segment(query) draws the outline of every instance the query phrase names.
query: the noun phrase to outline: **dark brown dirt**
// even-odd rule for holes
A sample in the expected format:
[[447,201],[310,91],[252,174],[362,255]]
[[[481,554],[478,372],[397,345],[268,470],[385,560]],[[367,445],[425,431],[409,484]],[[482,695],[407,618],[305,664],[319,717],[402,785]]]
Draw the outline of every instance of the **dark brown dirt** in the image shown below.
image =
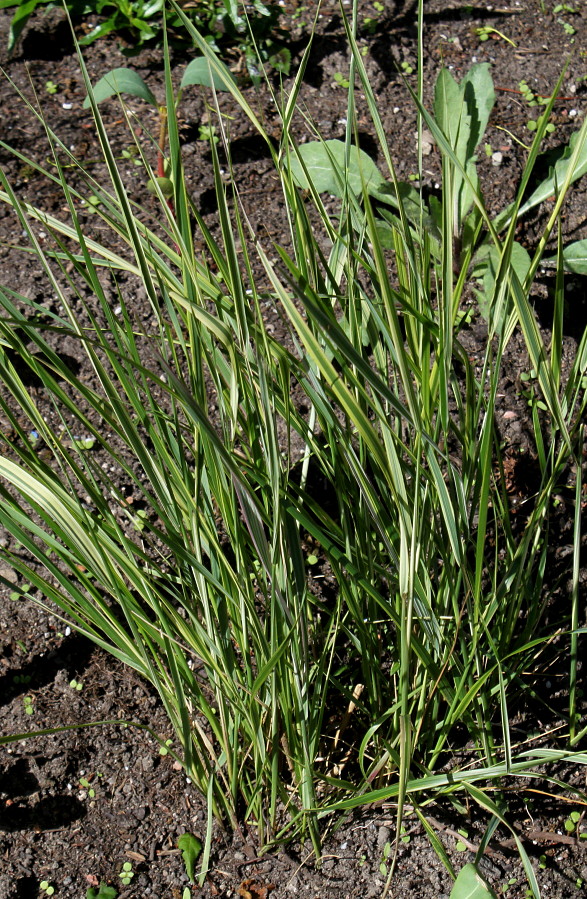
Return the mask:
[[[43,879],[52,883],[56,896],[84,898],[88,887],[104,880],[118,886],[120,896],[178,899],[187,882],[176,839],[186,830],[202,836],[206,825],[204,804],[170,756],[162,757],[150,733],[133,727],[103,725],[10,744],[0,758],[0,899],[38,897]],[[490,61],[498,98],[486,138],[490,155],[481,154],[480,170],[488,206],[495,214],[512,198],[524,163],[530,113],[519,91],[520,80],[544,96],[552,89],[568,56],[572,54],[556,111],[552,146],[565,142],[586,112],[587,10],[581,1],[572,5],[578,11],[553,13],[551,0],[543,7],[535,0],[502,8],[433,2],[426,3],[425,78],[429,93],[442,63],[460,79],[473,62]],[[3,734],[112,719],[138,722],[171,737],[160,703],[143,682],[69,630],[66,624],[30,605],[10,600],[10,590],[1,590],[0,729]],[[324,899],[381,896],[385,881],[384,846],[394,839],[394,807],[380,807],[354,815],[326,840],[321,867],[317,867],[308,847],[298,845],[258,858],[254,832],[228,835],[216,830],[208,882],[192,896],[282,897],[299,895]],[[54,9],[46,16],[34,15],[14,58],[7,62],[4,51],[10,12],[0,13],[0,55],[15,86],[31,99],[35,88],[52,127],[98,179],[103,175],[89,114],[82,110],[83,90],[79,66],[61,13]],[[382,12],[360,0],[360,17],[376,19],[374,32],[362,31],[366,60],[400,179],[416,170],[415,114],[396,69],[416,64],[416,7],[387,4]],[[511,822],[526,843],[544,897],[563,899],[584,894],[587,877],[585,846],[563,829],[570,810],[583,808],[576,799],[549,798],[547,783],[520,782]],[[346,95],[334,76],[347,71],[348,59],[338,6],[327,3],[322,9],[319,32],[300,98],[325,138],[343,137]],[[235,173],[255,228],[278,242],[287,242],[285,213],[264,147],[228,100],[222,106],[234,117],[230,126]],[[498,425],[512,462],[512,493],[520,504],[531,490],[531,465],[517,466],[520,455],[531,456],[530,421],[519,375],[529,367],[520,340],[514,335],[506,356]],[[408,816],[391,895],[440,899],[450,894],[451,882],[417,819]],[[210,224],[215,225],[210,154],[197,129],[205,122],[205,100],[193,89],[186,91],[182,111],[182,133],[189,184]],[[1,283],[41,301],[49,288],[35,261],[11,248],[21,240],[14,213],[0,205]],[[0,139],[42,163],[48,158],[44,131],[5,81],[0,91]],[[483,820],[436,804],[425,811],[458,870],[483,836]],[[485,874],[497,891],[509,897],[526,897],[527,884],[509,832],[498,829],[486,855]],[[65,215],[60,191],[0,147],[0,162],[17,194],[56,215]],[[569,278],[565,358],[568,367],[587,319],[584,278]],[[558,539],[553,558],[563,603],[570,570],[571,514],[563,492],[555,526]],[[587,236],[586,184],[578,184],[565,208],[564,231],[569,240]],[[95,43],[85,54],[92,78],[127,62],[114,39]],[[313,2],[287,10],[296,67],[315,8]],[[131,62],[159,91],[162,80],[161,54],[147,49]],[[119,154],[131,143],[115,103],[103,109],[113,146]],[[377,157],[364,102],[358,96],[358,117],[363,148]],[[545,272],[535,302],[541,325],[548,331],[549,275]],[[484,339],[484,324],[475,318],[462,340],[472,358]],[[153,117],[139,101],[131,103],[139,136],[155,129]],[[250,90],[250,100],[269,126],[276,116],[264,91]],[[532,246],[544,209],[520,227],[520,239]],[[130,282],[126,286],[138,317],[150,315],[145,298]],[[144,199],[144,187],[130,161],[126,175],[131,196]],[[585,789],[585,769],[558,772],[575,787]],[[131,861],[136,875],[129,887],[120,886],[118,875],[124,862]],[[431,191],[439,176],[439,159],[432,151],[426,166]],[[522,731],[550,724],[526,714]],[[543,684],[539,690],[555,700],[555,687]],[[44,89],[49,79],[59,87],[53,96]],[[478,28],[495,29],[483,43]],[[17,575],[5,566],[0,573],[9,581]],[[32,715],[26,714],[24,697],[32,697]],[[81,692],[70,687],[72,678],[84,683]],[[570,36],[560,20],[570,23],[576,32]],[[178,69],[188,60],[176,56]]]

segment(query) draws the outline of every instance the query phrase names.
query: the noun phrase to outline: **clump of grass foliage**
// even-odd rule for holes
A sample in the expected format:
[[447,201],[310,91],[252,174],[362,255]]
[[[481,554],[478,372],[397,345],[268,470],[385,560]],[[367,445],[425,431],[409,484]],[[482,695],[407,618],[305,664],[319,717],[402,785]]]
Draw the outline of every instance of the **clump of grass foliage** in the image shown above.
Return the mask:
[[[197,48],[268,147],[288,207],[291,246],[273,246],[254,236],[233,179],[227,185],[211,142],[219,221],[217,237],[207,228],[185,183],[170,67],[166,67],[169,151],[166,171],[174,192],[169,204],[143,155],[147,176],[155,181],[163,225],[150,227],[148,213],[128,197],[95,100],[90,100],[111,184],[96,183],[48,127],[55,170],[44,173],[62,189],[70,214],[66,224],[19,200],[3,173],[1,199],[12,206],[62,308],[54,314],[5,288],[0,291],[2,410],[18,438],[0,462],[0,519],[23,549],[7,558],[51,609],[154,684],[169,715],[186,771],[207,798],[211,818],[255,823],[262,844],[297,834],[311,837],[318,852],[322,828],[332,814],[384,799],[397,803],[398,826],[408,799],[453,871],[422,810],[431,799],[474,800],[488,816],[486,842],[508,813],[495,790],[507,776],[548,776],[548,763],[587,762],[575,749],[585,730],[577,708],[578,600],[582,431],[587,340],[584,335],[566,383],[562,382],[563,256],[559,248],[551,348],[546,348],[528,296],[569,187],[583,161],[586,127],[581,128],[556,188],[556,202],[537,249],[521,270],[513,252],[516,221],[549,116],[537,130],[516,202],[496,226],[487,214],[475,175],[472,130],[489,115],[443,74],[452,112],[428,112],[415,92],[420,124],[433,133],[443,158],[442,198],[433,211],[398,181],[351,21],[347,28],[351,54],[346,139],[339,148],[319,143],[341,200],[336,215],[327,212],[312,165],[290,137],[310,47],[288,92],[275,96],[283,133],[276,149],[252,107],[184,16]],[[549,508],[560,473],[575,464],[577,476],[573,585],[559,638],[568,653],[568,726],[563,737],[512,745],[507,703],[523,696],[553,633],[544,631]],[[540,480],[522,528],[512,520],[494,414],[503,353],[516,328],[522,332],[546,411],[534,421]],[[376,189],[392,203],[383,226],[374,213],[365,160],[355,150],[354,83],[364,92],[391,180]],[[489,336],[477,372],[459,342],[467,272],[491,258],[491,276],[484,281]],[[147,293],[156,325],[147,333],[119,294],[120,314],[115,314],[101,282],[102,272],[133,274]],[[303,547],[311,537],[336,586],[327,596],[311,592]],[[54,348],[58,338],[74,339],[95,373],[95,388],[76,377]],[[25,385],[27,371],[41,380],[63,429],[48,425]],[[79,220],[83,191],[67,184],[71,165],[100,203],[86,225]],[[108,471],[120,469],[144,511],[139,523]],[[263,319],[270,306],[290,325],[287,345],[271,335]],[[450,763],[456,727],[467,732],[468,765]],[[38,222],[57,242],[54,253],[42,247],[34,233]],[[101,236],[106,225],[125,249],[112,251]],[[532,889],[540,895],[531,863],[518,842]],[[40,435],[51,458],[31,442],[31,429]],[[218,108],[217,133],[231,150]],[[91,452],[76,439],[81,433],[94,442]],[[194,252],[194,230],[207,249]]]

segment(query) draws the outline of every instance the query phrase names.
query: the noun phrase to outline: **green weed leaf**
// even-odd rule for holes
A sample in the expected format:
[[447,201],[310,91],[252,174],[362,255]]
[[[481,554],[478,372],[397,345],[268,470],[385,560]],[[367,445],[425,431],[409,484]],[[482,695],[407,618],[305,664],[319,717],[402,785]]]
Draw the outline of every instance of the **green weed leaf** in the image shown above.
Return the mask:
[[270,56],[268,60],[269,64],[277,71],[285,75],[289,75],[291,64],[291,53],[289,49],[285,47],[280,47],[277,51]]
[[[569,244],[563,251],[563,261],[565,269],[576,274],[587,275],[587,240],[581,240]],[[544,262],[549,262],[556,263],[556,257],[552,257]]]
[[335,140],[315,141],[304,144],[298,149],[303,165],[299,159],[292,157],[290,164],[291,172],[298,186],[308,190],[310,186],[303,167],[304,164],[315,189],[318,193],[328,193],[342,198],[346,187],[357,196],[361,194],[364,184],[369,193],[374,192],[385,183],[376,165],[366,153],[355,146],[351,146],[348,170],[345,165],[346,146],[344,142]]
[[457,153],[458,158],[464,164],[466,160],[462,153],[459,153],[457,147],[465,148],[470,132],[470,119],[463,107],[464,92],[463,87],[458,84],[450,72],[446,69],[442,69],[436,79],[434,98],[434,112],[437,123]]
[[118,896],[117,889],[102,882],[99,888],[92,887],[87,890],[86,895],[86,899],[114,899]]
[[[500,264],[501,256],[500,251],[494,246],[489,247],[485,246],[477,258],[477,265],[473,273],[474,277],[481,278],[483,283],[483,292],[480,298],[480,312],[486,320],[490,320],[491,314],[490,305]],[[510,266],[516,274],[519,281],[523,283],[532,263],[529,254],[521,244],[513,242],[510,260]],[[500,330],[501,323],[494,322],[495,329]]]
[[452,173],[452,193],[457,202],[458,218],[459,230],[477,192],[478,186],[475,151],[483,136],[495,101],[495,94],[488,64],[481,64],[473,66],[459,85],[450,72],[444,68],[439,74],[435,85],[434,108],[436,120],[450,144],[460,165],[466,170],[468,182],[456,166]]
[[450,899],[495,899],[495,893],[491,890],[478,872],[474,864],[467,864],[461,870],[455,882],[450,895]]
[[190,85],[201,85],[209,87],[213,85],[216,90],[225,91],[230,89],[230,85],[235,83],[234,77],[227,67],[219,59],[214,69],[208,60],[202,56],[191,61],[185,69],[181,82],[181,89]]
[[80,46],[87,46],[97,40],[107,36],[107,35],[120,29],[120,21],[116,11],[89,32],[85,37],[81,38],[79,42]]
[[[557,189],[561,187],[567,176],[568,170],[572,155],[581,132],[577,131],[572,136],[566,149],[555,165],[550,176],[542,182],[530,197],[524,202],[519,211],[519,217],[554,195]],[[582,145],[572,177],[572,181],[579,179],[587,170],[587,139]]]
[[153,180],[149,180],[147,184],[147,188],[150,193],[157,196],[157,185],[165,198],[170,199],[174,194],[174,187],[173,183],[169,178],[163,177],[157,177]]
[[436,120],[455,151],[460,162],[465,166],[471,161],[476,148],[484,135],[495,100],[493,82],[488,63],[473,65],[459,86],[449,70],[443,69],[439,74],[435,85],[434,108]]
[[[133,70],[124,67],[114,69],[102,77],[94,87],[93,92],[96,104],[114,95],[126,93],[144,100],[157,108],[159,104],[154,95],[139,74]],[[86,97],[83,104],[84,108],[90,108],[90,98]]]
[[468,146],[468,155],[472,156],[482,139],[488,124],[490,115],[495,102],[495,91],[488,63],[473,65],[461,84],[468,113],[470,114],[470,138]]
[[202,843],[192,833],[183,833],[178,840],[178,847],[181,851],[188,878],[190,882],[195,882],[195,865],[202,851]]
[[16,6],[18,7],[11,21],[10,26],[8,45],[8,53],[12,52],[30,16],[39,4],[38,0],[28,0],[28,2],[22,2],[18,4],[12,0],[5,0],[0,4],[0,8],[4,8]]

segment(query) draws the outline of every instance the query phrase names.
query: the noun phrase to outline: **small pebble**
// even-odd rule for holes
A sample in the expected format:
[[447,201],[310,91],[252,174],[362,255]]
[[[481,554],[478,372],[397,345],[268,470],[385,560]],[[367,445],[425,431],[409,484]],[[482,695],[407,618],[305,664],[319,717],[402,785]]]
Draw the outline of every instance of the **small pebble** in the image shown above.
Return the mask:
[[386,844],[390,838],[390,828],[382,824],[378,831],[377,840],[377,848],[381,851]]
[[15,584],[18,582],[18,576],[17,572],[13,569],[8,567],[0,567],[0,576],[10,583]]
[[[423,130],[421,139],[422,141],[422,152],[423,156],[427,156],[431,154],[433,149],[434,144],[434,140],[433,136],[429,130]],[[415,136],[418,140],[418,134],[416,131]]]
[[503,154],[499,151],[497,151],[492,154],[491,160],[492,158],[492,165],[498,167],[496,166],[500,166],[503,160]]

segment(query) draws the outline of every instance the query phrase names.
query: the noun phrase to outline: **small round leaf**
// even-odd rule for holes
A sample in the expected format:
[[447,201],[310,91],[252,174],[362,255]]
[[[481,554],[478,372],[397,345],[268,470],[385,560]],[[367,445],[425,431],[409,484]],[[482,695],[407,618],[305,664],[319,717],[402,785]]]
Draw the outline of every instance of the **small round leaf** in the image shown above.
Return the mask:
[[158,178],[148,181],[147,188],[152,195],[157,195],[157,189],[156,184],[157,184],[161,192],[166,199],[173,197],[174,193],[174,188],[173,183],[169,178],[163,177],[156,177]]

